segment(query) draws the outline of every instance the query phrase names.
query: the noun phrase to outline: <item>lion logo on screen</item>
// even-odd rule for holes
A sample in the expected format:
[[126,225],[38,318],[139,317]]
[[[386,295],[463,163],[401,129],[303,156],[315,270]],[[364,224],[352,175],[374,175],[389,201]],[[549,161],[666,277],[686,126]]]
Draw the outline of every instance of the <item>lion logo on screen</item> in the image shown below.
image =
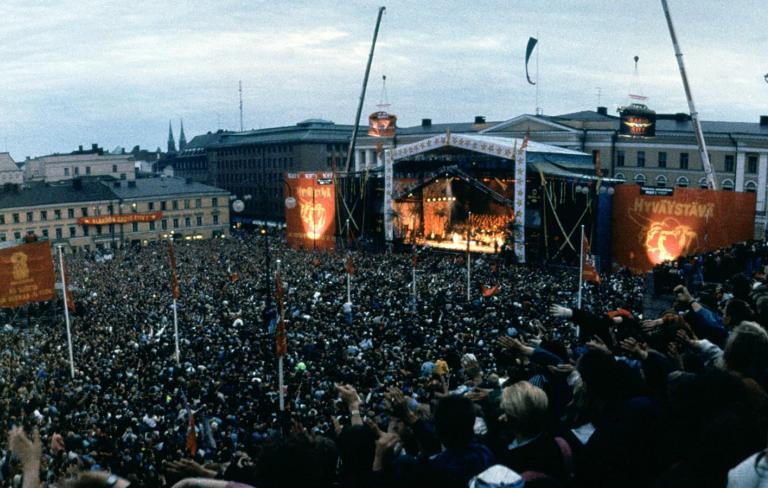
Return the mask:
[[682,255],[687,254],[689,248],[697,237],[697,234],[690,226],[682,224],[677,220],[673,218],[667,218],[662,221],[651,222],[647,228],[645,234],[644,245],[649,259],[654,265],[669,260],[673,260]]
[[326,227],[327,216],[325,207],[320,203],[301,202],[300,209],[301,219],[304,225],[307,237],[314,240],[319,239]]
[[22,252],[16,252],[11,255],[10,260],[12,264],[12,272],[14,281],[22,281],[28,279],[29,277],[28,257],[26,253]]

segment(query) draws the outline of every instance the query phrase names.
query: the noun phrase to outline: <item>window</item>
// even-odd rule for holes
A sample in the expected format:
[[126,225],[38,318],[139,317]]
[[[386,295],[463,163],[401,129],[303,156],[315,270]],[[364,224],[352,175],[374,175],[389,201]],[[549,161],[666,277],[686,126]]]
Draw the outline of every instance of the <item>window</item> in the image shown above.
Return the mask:
[[61,210],[59,209],[55,209],[54,212],[54,216],[55,220],[61,220],[62,216]]
[[43,221],[47,221],[47,211],[43,210],[44,211],[40,211],[40,220]]
[[619,150],[618,152],[617,150],[617,159],[616,166],[621,167],[625,166],[625,153],[623,150]]
[[55,231],[55,237],[57,240],[61,240],[63,237],[62,229],[60,228],[56,228]]
[[202,206],[202,200],[199,198],[198,197],[195,201],[195,208],[201,208]]
[[680,169],[688,169],[689,161],[689,154],[687,153],[680,153],[679,161],[679,165]]
[[154,207],[154,202],[148,202],[148,210],[150,211],[154,211],[155,205]]
[[163,219],[161,222],[161,226],[162,230],[167,230],[168,226],[168,222],[167,219]]
[[138,232],[139,228],[138,227],[138,222],[132,222],[132,232]]
[[124,173],[120,173],[120,177],[119,175],[120,180],[126,180],[126,174]]
[[665,152],[659,152],[658,155],[658,167],[661,168],[666,168],[667,166],[667,153]]
[[185,227],[191,227],[191,218],[189,217],[185,217]]
[[753,181],[747,181],[744,188],[745,192],[754,193],[757,191],[757,184]]
[[190,207],[190,200],[186,199],[184,201],[184,209],[189,209]]
[[21,233],[20,231],[16,231],[15,233],[14,231],[14,239],[19,240],[21,239]]
[[75,216],[75,210],[74,208],[71,208],[67,209],[67,214],[69,219],[73,219]]
[[725,172],[734,172],[735,164],[735,160],[734,155],[725,155],[724,162],[724,168]]
[[750,174],[755,174],[757,173],[758,165],[758,156],[754,154],[752,154],[748,156],[747,161],[747,168],[746,172]]
[[26,222],[32,222],[33,220],[33,212],[26,212]]
[[665,187],[667,183],[667,179],[665,175],[660,175],[656,177],[655,182],[657,187]]
[[73,167],[73,172],[75,176],[79,176],[80,172],[79,171],[79,167]]
[[101,225],[97,225],[96,228],[96,234],[98,235],[102,235],[103,230]]
[[167,209],[167,202],[165,201],[161,201],[161,209],[162,211],[166,211]]
[[700,188],[703,189],[707,189],[708,187],[708,185],[706,177],[703,177],[699,179],[698,183]]
[[219,223],[219,216],[217,215],[213,215],[213,223],[214,225],[218,225]]
[[117,173],[118,169],[118,168],[116,164],[113,164],[112,167],[112,171],[113,173]]
[[70,169],[67,167],[65,167],[64,170],[64,176],[69,176],[70,174]]
[[0,214],[0,225],[4,225],[6,223],[5,220],[5,216],[4,214]]
[[154,231],[156,227],[155,222],[156,221],[150,221],[149,224],[149,229],[150,231]]
[[49,230],[46,228],[42,230],[42,236],[46,238],[50,237],[49,236]]
[[18,224],[20,221],[20,217],[19,213],[13,213],[12,216],[13,223]]
[[0,232],[0,242],[5,242],[6,240],[6,235],[3,231],[1,234]]
[[175,229],[179,227],[179,219],[177,218],[173,218],[173,228]]
[[172,209],[174,210],[178,210],[178,202],[177,200],[173,200],[172,203]]
[[107,206],[107,210],[110,215],[112,215],[114,212],[114,208],[112,204],[110,204]]
[[83,217],[87,217],[88,215],[88,209],[87,207],[83,207],[79,210],[81,210],[81,216]]
[[90,166],[86,166],[85,169],[85,174],[87,175],[91,175],[91,168]]
[[196,225],[198,226],[202,226],[203,224],[203,220],[202,216],[197,216],[196,219]]
[[683,188],[687,188],[689,185],[689,180],[685,176],[681,176],[676,179],[676,185],[679,187]]
[[84,227],[83,225],[83,236],[89,236],[89,228],[86,224]]
[[215,197],[211,200],[213,208],[214,207],[218,207],[218,198]]
[[645,167],[645,151],[638,151],[637,154],[637,167]]
[[70,226],[69,229],[69,236],[72,237],[76,237],[76,227],[72,226]]
[[724,180],[723,179],[721,186],[722,190],[727,191],[733,191],[734,188],[734,184],[732,180],[728,179]]

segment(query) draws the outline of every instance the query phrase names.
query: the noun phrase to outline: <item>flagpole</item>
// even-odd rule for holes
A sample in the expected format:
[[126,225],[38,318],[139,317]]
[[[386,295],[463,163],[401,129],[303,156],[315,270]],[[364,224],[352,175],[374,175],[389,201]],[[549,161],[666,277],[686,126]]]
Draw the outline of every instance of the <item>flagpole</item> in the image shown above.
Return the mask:
[[416,274],[416,266],[415,259],[413,263],[412,261],[412,290],[414,306],[414,310],[416,308],[417,298]]
[[471,258],[470,249],[471,227],[471,217],[472,213],[471,210],[468,214],[467,244],[466,253],[467,251],[467,302],[471,301],[471,292],[470,288],[471,278]]
[[581,228],[580,253],[579,268],[579,276],[578,281],[579,285],[577,299],[577,308],[581,309],[582,303],[582,293],[583,271],[583,261],[584,245],[584,226],[582,223]]
[[175,346],[175,357],[177,365],[180,365],[180,353],[179,340],[178,329],[177,306],[177,301],[175,297],[173,300],[173,312],[174,324]]
[[[279,393],[279,409],[282,413],[285,409],[284,367],[283,360],[283,355],[278,355],[278,371]],[[280,268],[281,264],[281,260],[277,258],[276,263],[277,276],[279,277]],[[279,320],[282,322],[284,319],[284,306],[280,306],[280,315]],[[278,286],[282,286],[276,282],[276,291]]]
[[74,379],[75,375],[71,334],[70,320],[67,303],[67,290],[62,249],[61,244],[58,247],[63,294],[64,300],[64,310],[65,316],[69,358],[71,378]]
[[347,302],[350,303],[351,303],[351,281],[350,274],[347,270]]

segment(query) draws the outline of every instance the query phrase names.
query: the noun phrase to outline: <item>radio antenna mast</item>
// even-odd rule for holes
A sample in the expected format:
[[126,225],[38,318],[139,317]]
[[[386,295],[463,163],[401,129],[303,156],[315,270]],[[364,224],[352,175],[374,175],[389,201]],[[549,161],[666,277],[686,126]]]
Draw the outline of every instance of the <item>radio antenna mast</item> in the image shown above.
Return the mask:
[[668,26],[685,92],[689,108],[692,124],[698,144],[699,151],[707,182],[710,189],[716,190],[717,188],[714,171],[711,165],[702,129],[698,118],[698,114],[695,107],[683,60],[683,55],[680,49],[677,39],[667,1],[668,0],[661,0],[662,5]]

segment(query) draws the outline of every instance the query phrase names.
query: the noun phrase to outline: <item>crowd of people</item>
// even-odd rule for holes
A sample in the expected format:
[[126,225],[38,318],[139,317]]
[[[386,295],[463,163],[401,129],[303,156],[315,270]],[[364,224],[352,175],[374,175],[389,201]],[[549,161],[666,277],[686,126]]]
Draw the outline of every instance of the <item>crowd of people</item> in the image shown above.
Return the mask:
[[[471,487],[768,486],[768,464],[764,455],[768,433],[768,336],[764,278],[752,268],[722,265],[705,279],[720,279],[714,292],[706,293],[708,283],[676,282],[669,310],[659,316],[643,317],[644,279],[622,270],[584,287],[582,308],[576,307],[577,270],[506,264],[496,255],[473,256],[470,297],[467,301],[465,256],[425,250],[416,254],[314,253],[289,250],[275,237],[266,252],[264,236],[245,234],[222,239],[177,242],[179,363],[176,359],[170,271],[167,242],[115,251],[110,259],[68,254],[67,269],[77,308],[72,322],[75,376],[71,379],[64,325],[9,324],[0,336],[0,415],[10,432],[0,463],[2,486],[55,486],[376,487]],[[275,334],[276,279],[280,281],[286,323],[285,410],[281,412]],[[347,271],[351,271],[351,301],[347,301]],[[411,285],[416,266],[416,293]]]

